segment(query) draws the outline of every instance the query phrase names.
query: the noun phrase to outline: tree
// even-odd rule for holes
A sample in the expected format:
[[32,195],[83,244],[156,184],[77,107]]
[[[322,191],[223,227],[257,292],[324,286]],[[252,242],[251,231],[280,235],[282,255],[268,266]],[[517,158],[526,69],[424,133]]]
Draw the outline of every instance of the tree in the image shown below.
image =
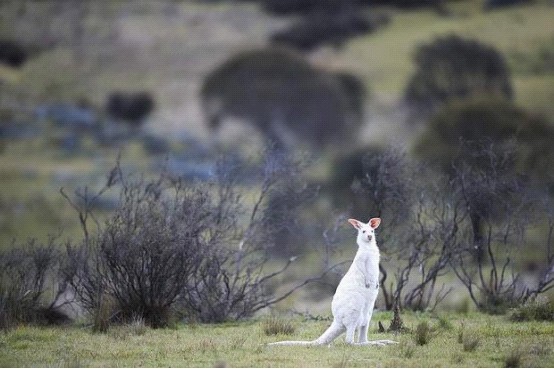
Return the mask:
[[267,12],[279,15],[298,14],[307,14],[315,12],[328,12],[330,13],[339,10],[345,6],[353,3],[349,0],[260,0],[263,8]]
[[337,75],[314,68],[298,55],[282,49],[264,49],[239,53],[227,61],[210,73],[205,79],[201,92],[203,107],[210,128],[215,129],[228,117],[240,118],[253,124],[270,140],[280,147],[291,145],[295,140],[321,147],[329,143],[341,143],[354,136],[361,123],[363,113],[361,101],[363,94],[363,86],[354,76],[348,76],[343,73]]
[[330,179],[327,186],[329,195],[332,198],[334,206],[343,209],[348,209],[350,216],[357,219],[366,217],[368,210],[374,207],[373,203],[365,188],[362,188],[362,184],[366,177],[366,173],[369,171],[373,173],[378,169],[374,166],[368,168],[367,162],[370,157],[380,157],[383,153],[383,149],[372,146],[357,149],[352,152],[337,156],[332,163],[332,170]]
[[443,191],[442,176],[435,181],[429,180],[436,177],[423,168],[408,159],[403,151],[393,148],[384,149],[366,148],[340,159],[336,167],[335,184],[332,191],[338,191],[338,197],[350,197],[355,201],[357,206],[351,211],[358,212],[364,216],[369,214],[381,217],[383,224],[378,234],[380,248],[385,256],[380,266],[381,274],[380,284],[385,307],[391,310],[396,300],[403,307],[416,310],[422,310],[435,307],[451,290],[438,284],[438,279],[448,271],[458,233],[457,223],[462,217],[461,204]]
[[26,61],[28,57],[28,53],[22,46],[15,42],[10,40],[0,40],[0,62],[7,65],[11,67],[18,68],[22,66]]
[[[554,149],[551,144],[554,137],[554,129],[544,118],[529,113],[504,99],[478,96],[466,99],[456,99],[447,104],[431,119],[415,144],[415,154],[440,168],[447,173],[452,173],[453,164],[463,162],[473,167],[488,166],[488,148],[499,154],[514,149],[512,171],[546,183],[552,181],[550,170],[554,162]],[[482,150],[485,146],[487,150]]]
[[464,39],[456,35],[443,36],[430,43],[420,46],[415,53],[415,72],[408,83],[405,93],[406,100],[411,107],[419,113],[429,114],[435,111],[443,104],[452,98],[459,98],[482,94],[510,98],[513,94],[508,67],[502,55],[494,48],[474,40]]
[[140,125],[147,116],[151,113],[155,106],[154,98],[147,92],[130,93],[117,91],[111,93],[108,97],[106,103],[106,111],[112,118],[124,120],[125,121],[132,125]]
[[482,228],[483,222],[501,216],[503,211],[497,205],[501,203],[493,199],[511,192],[517,176],[523,176],[529,183],[537,182],[541,185],[553,183],[550,169],[554,163],[554,150],[550,144],[554,138],[554,131],[544,119],[532,115],[503,99],[477,98],[451,101],[431,119],[427,128],[420,137],[415,147],[416,154],[455,178],[460,168],[470,168],[476,175],[467,175],[468,179],[478,179],[482,174],[490,179],[495,176],[496,187],[479,186],[488,182],[479,181],[465,189],[471,192],[466,198],[473,229],[475,255],[478,260],[486,256],[482,243],[485,237]]
[[[527,300],[554,287],[554,257],[552,251],[552,199],[543,188],[531,188],[512,172],[511,158],[515,155],[513,149],[500,154],[484,147],[482,155],[489,168],[478,168],[462,164],[455,167],[454,177],[450,184],[451,191],[463,202],[471,226],[465,226],[467,236],[461,238],[453,265],[455,273],[466,288],[471,298],[479,309],[491,313],[504,313],[506,309],[523,303]],[[517,268],[518,256],[527,251],[530,243],[528,237],[529,229],[546,222],[547,226],[545,244],[536,251],[542,255],[541,262],[543,266],[537,276],[536,281],[523,281],[522,273]],[[475,258],[476,253],[488,256]]]
[[351,38],[371,32],[388,22],[389,18],[383,14],[365,13],[359,9],[354,7],[347,7],[334,11],[318,11],[306,14],[294,22],[287,28],[271,35],[271,41],[276,44],[285,45],[303,51],[310,51],[322,45],[342,46],[345,42]]
[[486,0],[484,4],[484,8],[486,9],[490,9],[502,7],[515,5],[519,5],[532,2],[534,0]]

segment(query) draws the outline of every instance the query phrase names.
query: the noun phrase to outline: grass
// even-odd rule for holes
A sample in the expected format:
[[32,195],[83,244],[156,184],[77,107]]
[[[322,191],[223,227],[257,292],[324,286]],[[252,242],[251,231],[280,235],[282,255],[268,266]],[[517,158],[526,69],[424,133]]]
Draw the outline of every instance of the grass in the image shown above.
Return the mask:
[[292,335],[295,331],[295,327],[289,319],[287,319],[272,315],[266,318],[263,322],[263,329],[265,334],[269,336],[274,335],[282,334],[287,335]]
[[[412,332],[397,336],[400,347],[368,348],[345,346],[340,338],[332,347],[266,347],[265,343],[286,339],[313,339],[324,331],[330,322],[291,320],[287,328],[272,326],[276,335],[266,335],[264,320],[236,324],[179,326],[175,329],[151,330],[138,321],[133,325],[111,326],[106,333],[92,333],[92,329],[79,327],[55,328],[21,327],[0,335],[0,366],[127,366],[258,366],[300,367],[331,366],[465,366],[500,366],[515,365],[508,355],[517,347],[518,365],[554,367],[554,325],[546,322],[510,322],[505,318],[471,313],[442,316],[437,323],[425,315],[403,315],[405,325],[413,332],[421,321],[427,321],[433,330],[427,345],[415,345]],[[534,71],[540,50],[552,42],[554,9],[543,1],[527,6],[506,8],[487,13],[480,12],[480,1],[452,2],[453,16],[443,17],[430,10],[403,11],[394,13],[391,23],[375,33],[352,40],[339,52],[322,52],[320,64],[349,70],[362,77],[374,94],[389,96],[394,104],[401,95],[413,69],[412,56],[417,45],[431,41],[437,36],[453,32],[494,45],[505,54],[512,69],[516,103],[554,118],[554,74]],[[201,30],[210,25],[200,22],[198,27],[178,22],[169,22],[160,14],[136,14],[131,12],[115,26],[96,14],[90,16],[86,23],[100,30],[123,25],[124,30],[149,23],[147,29],[158,32],[162,52],[141,52],[141,63],[128,62],[125,53],[117,54],[118,44],[107,46],[114,63],[78,65],[67,48],[55,48],[40,54],[19,71],[0,66],[0,75],[6,89],[39,101],[43,98],[73,101],[82,96],[101,106],[107,93],[114,88],[153,89],[160,101],[160,110],[180,118],[175,126],[193,130],[203,122],[197,120],[193,109],[184,117],[174,108],[195,106],[187,86],[197,84],[208,67],[235,49],[259,43],[263,35],[251,39],[243,32],[228,44],[223,42],[233,36],[218,30],[224,40],[193,39],[195,27]],[[38,139],[7,142],[0,158],[0,248],[8,246],[13,236],[22,241],[28,237],[44,238],[63,229],[63,237],[81,237],[77,216],[57,192],[63,185],[70,194],[77,186],[101,184],[121,148],[123,161],[129,158],[136,172],[148,167],[152,163],[136,144],[118,148],[87,147],[84,151],[70,156],[52,147],[47,136]],[[375,334],[377,321],[389,322],[391,318],[388,313],[376,313],[373,322],[371,339],[393,338],[391,334]],[[200,13],[216,9],[227,10],[227,5],[206,6],[184,2],[180,7]],[[167,122],[154,123],[153,131],[164,131]],[[472,351],[471,337],[479,340]],[[255,26],[263,22],[262,18],[254,20]],[[211,41],[211,48],[204,45],[204,41]]]
[[419,44],[431,42],[436,37],[454,33],[469,38],[474,38],[495,47],[505,55],[513,73],[516,101],[526,108],[540,111],[554,118],[551,101],[554,93],[554,85],[551,81],[553,72],[547,70],[538,75],[528,71],[520,64],[532,62],[539,57],[546,45],[550,45],[554,36],[554,28],[551,21],[554,14],[554,8],[545,3],[540,2],[531,6],[509,7],[491,12],[483,12],[475,8],[473,1],[463,1],[453,5],[453,15],[448,17],[441,16],[430,10],[402,12],[395,13],[390,24],[373,34],[357,38],[348,44],[343,53],[336,57],[341,60],[337,64],[348,67],[362,77],[373,93],[400,97],[413,71],[412,57]]
[[[77,240],[82,239],[82,233],[77,215],[74,210],[61,195],[59,191],[63,187],[68,195],[72,196],[75,190],[88,185],[92,191],[100,189],[105,183],[107,175],[121,153],[123,167],[136,172],[147,172],[152,162],[151,158],[147,157],[139,143],[131,141],[118,148],[103,148],[96,146],[73,155],[64,155],[60,149],[50,144],[48,136],[7,142],[3,151],[0,155],[0,186],[3,190],[0,194],[0,250],[10,247],[13,239],[22,242],[29,237],[46,240],[49,235],[61,235],[60,242],[69,238]],[[106,212],[98,211],[94,214],[102,220]]]
[[525,304],[514,309],[510,313],[510,319],[513,321],[530,321],[530,320],[554,322],[554,301],[549,300],[546,296],[540,296],[535,299],[527,302]]
[[[415,346],[410,334],[395,336],[375,333],[375,327],[371,330],[370,339],[393,338],[400,341],[400,346],[374,347],[353,347],[345,345],[341,336],[331,347],[266,347],[267,343],[283,339],[311,339],[316,337],[328,327],[329,322],[303,321],[292,319],[297,331],[293,336],[287,335],[266,336],[263,329],[264,319],[231,324],[180,326],[176,328],[154,330],[144,327],[138,331],[127,326],[114,326],[106,334],[92,333],[90,329],[76,326],[65,328],[46,328],[24,327],[0,334],[0,366],[15,366],[146,367],[206,367],[221,366],[244,367],[406,367],[441,367],[445,366],[484,367],[506,366],[508,352],[515,347],[520,347],[519,363],[526,366],[549,367],[554,366],[554,354],[547,348],[554,346],[554,326],[535,322],[521,323],[510,322],[504,317],[471,314],[467,315],[449,315],[450,320],[457,327],[463,319],[468,329],[479,334],[480,340],[477,350],[468,352],[458,343],[456,330],[439,330],[426,346]],[[414,327],[421,321],[430,319],[426,314],[404,314],[406,325]],[[383,318],[376,312],[374,322]]]
[[[158,4],[138,6],[116,22],[121,4],[111,4],[102,11],[93,6],[86,20],[86,27],[102,33],[106,43],[87,43],[84,62],[75,60],[74,50],[65,44],[39,53],[19,70],[0,66],[0,77],[5,83],[3,95],[10,101],[16,96],[26,97],[30,105],[46,101],[75,101],[83,97],[101,107],[107,94],[113,89],[152,90],[159,104],[157,114],[166,117],[180,117],[178,122],[152,120],[150,128],[155,132],[172,133],[186,129],[192,132],[203,132],[203,122],[197,114],[197,94],[189,86],[198,84],[212,65],[238,50],[265,43],[261,25],[268,27],[275,21],[252,6],[202,5],[185,2],[177,6],[182,13],[192,12],[198,15],[201,28],[225,29],[244,18],[249,18],[244,30],[232,36],[220,30],[205,38],[190,21],[168,21]],[[473,37],[495,46],[505,54],[512,69],[516,102],[520,105],[554,118],[554,75],[551,70],[539,71],[543,54],[552,55],[554,8],[545,1],[487,12],[481,10],[481,1],[467,0],[451,2],[452,16],[441,16],[432,10],[392,11],[391,23],[374,33],[353,39],[339,52],[324,52],[314,55],[315,62],[323,66],[348,70],[360,76],[375,95],[388,96],[387,104],[395,105],[413,71],[412,55],[419,44],[430,42],[437,36],[454,32],[467,37]],[[38,139],[7,142],[0,156],[0,185],[3,190],[0,203],[8,202],[7,210],[0,208],[0,246],[9,244],[12,238],[45,237],[49,233],[58,233],[61,226],[70,237],[77,237],[80,231],[70,208],[63,203],[58,192],[60,186],[69,187],[73,179],[55,180],[66,175],[71,178],[87,176],[86,185],[103,177],[116,160],[118,148],[85,147],[84,152],[65,154],[51,147],[51,138],[43,137]],[[131,38],[146,32],[151,40],[127,55],[118,43],[126,40],[110,40],[109,33],[119,32]],[[122,149],[122,158],[132,158],[134,166],[151,163],[140,150],[130,145]],[[45,212],[20,211],[14,215],[9,208],[27,209],[26,204],[40,197],[46,198]],[[0,37],[12,37],[12,20],[8,17],[0,26]],[[48,207],[62,210],[52,219],[46,216]],[[30,38],[42,37],[38,28],[28,30]],[[103,54],[107,60],[90,56]],[[187,106],[186,118],[183,114],[183,104]],[[394,132],[387,132],[387,138],[394,136]],[[7,218],[4,229],[2,216]]]

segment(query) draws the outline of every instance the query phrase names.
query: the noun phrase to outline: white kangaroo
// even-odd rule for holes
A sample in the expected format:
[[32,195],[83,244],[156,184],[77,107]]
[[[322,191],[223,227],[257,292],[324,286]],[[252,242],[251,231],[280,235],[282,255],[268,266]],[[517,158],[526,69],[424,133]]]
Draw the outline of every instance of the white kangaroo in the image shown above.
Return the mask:
[[[268,345],[304,345],[309,346],[329,344],[346,330],[346,343],[357,345],[380,345],[393,344],[398,342],[387,340],[367,341],[368,330],[379,288],[379,260],[380,256],[375,237],[375,230],[381,222],[381,218],[371,218],[367,224],[354,219],[347,220],[358,230],[357,240],[358,250],[350,267],[340,282],[333,297],[332,306],[333,321],[330,327],[318,338],[312,341],[283,341],[271,343]],[[357,340],[355,339],[356,330],[359,330]]]

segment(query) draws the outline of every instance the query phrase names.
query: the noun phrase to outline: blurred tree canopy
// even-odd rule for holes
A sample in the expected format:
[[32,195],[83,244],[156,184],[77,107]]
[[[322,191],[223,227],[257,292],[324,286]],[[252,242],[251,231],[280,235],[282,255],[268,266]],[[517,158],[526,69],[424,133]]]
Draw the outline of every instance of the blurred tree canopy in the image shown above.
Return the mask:
[[362,5],[387,5],[405,8],[427,6],[438,6],[445,2],[445,0],[253,0],[260,2],[262,6],[267,12],[279,15],[296,14],[304,14],[316,11],[325,11],[331,13],[335,12],[346,7],[354,7]]
[[372,13],[366,14],[353,7],[349,8],[340,9],[335,12],[314,12],[301,17],[288,28],[284,30],[277,32],[271,36],[271,41],[275,43],[290,46],[305,51],[309,51],[323,44],[331,44],[335,46],[340,46],[349,38],[364,34],[373,31],[380,26],[387,23],[389,19],[386,15]]
[[9,40],[0,40],[0,63],[5,64],[11,67],[17,68],[22,66],[26,61],[28,57],[27,51],[19,44],[13,41]]
[[201,90],[202,103],[210,129],[215,129],[227,118],[233,117],[245,120],[257,126],[265,136],[279,146],[285,146],[293,140],[303,141],[320,148],[328,143],[342,142],[356,134],[362,121],[363,109],[364,86],[355,76],[345,73],[330,73],[313,67],[301,57],[287,50],[269,48],[258,50],[242,52],[231,58],[213,71],[206,77]]
[[366,170],[375,171],[375,167],[367,168],[367,163],[368,158],[380,156],[384,152],[381,148],[373,146],[363,147],[336,157],[333,161],[328,192],[332,199],[335,206],[344,209],[349,209],[351,216],[355,218],[367,217],[368,209],[375,209],[374,205],[368,197],[363,185],[366,175]]
[[387,5],[404,8],[411,8],[425,6],[439,6],[443,4],[446,0],[360,0],[361,3],[364,3],[374,5],[378,4],[383,5]]
[[436,164],[448,173],[453,169],[451,165],[462,161],[475,168],[486,166],[486,159],[477,153],[483,152],[482,147],[488,146],[498,153],[506,152],[509,145],[516,145],[515,149],[514,170],[519,173],[523,173],[549,182],[554,162],[554,148],[552,144],[554,140],[554,128],[543,118],[533,115],[504,99],[491,97],[480,96],[467,99],[456,99],[447,104],[432,118],[416,144],[415,150],[418,155]]
[[417,111],[423,113],[432,113],[442,104],[452,97],[464,97],[479,94],[493,95],[511,98],[513,93],[508,66],[503,56],[494,48],[474,40],[464,39],[456,35],[451,35],[438,38],[429,44],[424,44],[417,49],[415,56],[416,71],[407,85],[405,96],[408,103]]
[[155,103],[154,99],[150,93],[145,91],[135,93],[129,92],[113,91],[107,98],[105,109],[112,118],[119,119],[129,122],[129,124],[137,126],[141,124],[146,117],[150,114],[155,107]]
[[330,12],[335,11],[353,2],[349,0],[345,1],[346,0],[260,0],[262,6],[267,12],[280,15],[296,13],[304,14],[316,11],[325,11]]
[[532,2],[534,0],[486,0],[484,6],[487,9],[506,6],[528,3]]

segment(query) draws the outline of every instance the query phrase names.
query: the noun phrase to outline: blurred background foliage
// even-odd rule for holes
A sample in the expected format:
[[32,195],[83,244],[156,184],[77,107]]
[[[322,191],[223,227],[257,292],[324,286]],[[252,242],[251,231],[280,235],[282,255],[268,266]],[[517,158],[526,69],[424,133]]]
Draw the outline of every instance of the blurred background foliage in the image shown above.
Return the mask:
[[[189,182],[212,180],[220,154],[247,170],[239,185],[247,191],[256,192],[257,179],[247,169],[262,161],[266,146],[310,159],[303,171],[304,181],[321,189],[315,201],[297,212],[287,231],[276,236],[288,243],[273,258],[307,255],[300,267],[292,268],[283,285],[315,273],[321,266],[317,246],[337,247],[336,259],[352,253],[352,237],[331,237],[328,231],[339,213],[364,218],[386,212],[373,177],[389,178],[394,184],[409,178],[399,156],[385,156],[391,146],[399,148],[409,160],[433,169],[430,178],[445,175],[453,181],[463,166],[489,174],[491,153],[511,155],[509,170],[517,179],[553,194],[554,134],[554,8],[549,0],[289,0],[105,1],[83,2],[16,0],[0,2],[0,249],[9,250],[17,241],[33,237],[46,242],[51,234],[78,241],[83,236],[74,208],[59,194],[62,186],[69,195],[86,187],[95,192],[105,185],[106,177],[118,158],[124,171],[154,176],[164,171]],[[547,225],[530,228],[525,255],[515,267],[522,271],[535,271],[541,263]],[[100,223],[118,207],[118,193],[107,191],[91,205]],[[284,191],[267,200],[276,213],[295,206]],[[474,213],[473,230],[478,237],[487,219]],[[290,237],[291,230],[306,232],[300,237]],[[456,286],[453,272],[446,281]],[[338,280],[328,275],[327,282],[332,285]],[[70,195],[76,205],[81,197]],[[465,298],[457,293],[455,304]]]

